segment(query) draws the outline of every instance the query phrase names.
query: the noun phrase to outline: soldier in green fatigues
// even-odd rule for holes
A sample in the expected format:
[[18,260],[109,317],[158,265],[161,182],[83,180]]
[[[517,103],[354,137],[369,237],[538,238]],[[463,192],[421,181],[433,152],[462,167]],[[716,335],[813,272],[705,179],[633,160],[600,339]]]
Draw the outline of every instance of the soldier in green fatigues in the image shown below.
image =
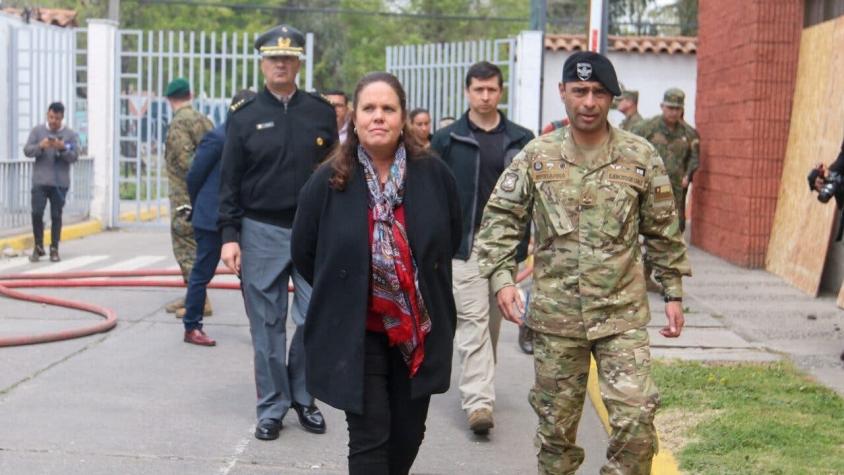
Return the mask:
[[699,136],[696,130],[683,120],[685,94],[682,90],[675,88],[666,90],[661,106],[662,114],[646,120],[633,127],[631,131],[643,137],[651,143],[657,150],[664,163],[670,179],[680,219],[680,228],[682,232],[685,228],[685,193],[699,165]]
[[[187,284],[196,255],[196,245],[191,224],[188,218],[190,211],[190,200],[187,188],[186,177],[192,161],[196,147],[204,135],[214,127],[211,121],[190,106],[192,97],[189,84],[185,78],[177,78],[168,84],[164,94],[170,104],[173,113],[165,143],[165,159],[169,185],[169,195],[171,219],[171,236],[174,254],[182,273],[185,282]],[[183,314],[184,296],[166,305],[167,312]],[[210,304],[206,301],[205,315],[211,313]]]
[[[685,93],[676,87],[666,90],[661,106],[662,114],[641,122],[630,130],[645,138],[656,148],[665,165],[671,184],[679,217],[680,230],[684,232],[686,220],[685,212],[686,194],[695,172],[699,165],[699,136],[696,130],[683,120]],[[647,255],[645,255],[645,274],[648,291],[660,292],[659,286],[651,279],[652,269]]]
[[539,417],[537,440],[539,474],[574,474],[585,456],[575,439],[585,393],[591,354],[597,363],[601,396],[608,410],[612,433],[602,474],[649,474],[657,440],[653,419],[660,397],[650,374],[650,351],[646,323],[651,319],[643,276],[639,234],[645,235],[657,275],[665,290],[667,325],[659,332],[666,337],[679,337],[683,324],[681,276],[691,273],[679,227],[670,182],[657,151],[642,138],[610,126],[606,118],[613,97],[620,94],[614,68],[606,57],[588,51],[570,55],[564,66],[560,92],[572,125],[533,140],[518,154],[500,178],[485,210],[477,244],[481,274],[490,278],[501,311],[508,320],[518,323],[524,307],[514,285],[516,245],[531,219],[535,224],[533,290],[526,324],[534,331],[535,384],[528,399]]
[[625,115],[625,119],[619,124],[619,128],[629,131],[645,119],[638,113],[638,101],[639,93],[635,90],[624,90],[619,98],[617,109]]

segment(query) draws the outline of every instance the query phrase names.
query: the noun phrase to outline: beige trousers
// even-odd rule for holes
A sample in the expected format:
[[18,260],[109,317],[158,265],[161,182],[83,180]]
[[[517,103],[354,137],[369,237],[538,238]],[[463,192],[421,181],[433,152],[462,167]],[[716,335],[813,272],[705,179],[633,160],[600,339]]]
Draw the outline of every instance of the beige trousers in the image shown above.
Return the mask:
[[494,386],[494,377],[497,342],[501,323],[501,315],[489,286],[489,281],[481,276],[474,250],[467,261],[454,259],[452,263],[453,271],[453,290],[457,312],[457,324],[455,342],[460,360],[461,372],[459,383],[462,408],[469,413],[482,408],[493,410],[495,397]]

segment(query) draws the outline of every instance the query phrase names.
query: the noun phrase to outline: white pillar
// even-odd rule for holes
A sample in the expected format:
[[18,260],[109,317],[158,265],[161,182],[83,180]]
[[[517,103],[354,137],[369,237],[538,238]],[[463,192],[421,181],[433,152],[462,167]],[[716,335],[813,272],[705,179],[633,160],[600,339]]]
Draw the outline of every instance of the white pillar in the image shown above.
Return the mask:
[[87,54],[89,154],[94,160],[94,181],[93,199],[91,205],[91,217],[100,220],[105,227],[113,227],[116,223],[116,208],[114,182],[116,104],[117,96],[115,71],[117,63],[117,23],[110,20],[94,19],[88,21]]
[[523,31],[517,36],[515,102],[514,121],[519,124],[531,130],[538,135],[540,128],[542,70],[543,44],[543,31]]
[[0,67],[3,71],[0,75],[0,159],[12,159],[19,155],[16,150],[12,150],[12,135],[17,133],[17,126],[13,127],[14,121],[9,119],[14,117],[11,100],[15,68],[13,66],[12,24],[10,19],[3,16],[0,20]]

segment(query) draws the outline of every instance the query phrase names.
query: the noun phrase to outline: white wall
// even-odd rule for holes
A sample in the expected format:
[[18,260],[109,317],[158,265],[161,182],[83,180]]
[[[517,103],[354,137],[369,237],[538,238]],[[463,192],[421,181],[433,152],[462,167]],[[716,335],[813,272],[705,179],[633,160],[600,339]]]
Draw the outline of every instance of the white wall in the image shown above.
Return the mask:
[[[694,126],[697,69],[696,56],[684,54],[648,53],[638,53],[616,52],[608,55],[616,70],[619,80],[623,83],[625,88],[639,90],[639,111],[643,117],[648,118],[660,113],[659,105],[666,89],[677,86],[686,93],[685,110],[685,120]],[[558,120],[566,114],[559,96],[558,87],[562,73],[563,64],[571,53],[564,51],[545,51],[544,64],[544,77],[542,99],[542,122],[543,126],[553,120]],[[623,119],[623,115],[617,111],[610,111],[610,121],[616,125]]]

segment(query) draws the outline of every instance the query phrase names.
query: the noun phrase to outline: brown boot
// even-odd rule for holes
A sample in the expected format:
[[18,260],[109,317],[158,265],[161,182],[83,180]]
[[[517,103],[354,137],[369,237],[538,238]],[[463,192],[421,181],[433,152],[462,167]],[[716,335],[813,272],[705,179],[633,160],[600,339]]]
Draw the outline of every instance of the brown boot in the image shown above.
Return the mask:
[[167,313],[175,313],[179,309],[185,307],[185,302],[184,295],[166,304],[164,308]]
[[473,411],[469,414],[468,419],[469,426],[473,433],[477,435],[484,435],[488,434],[489,430],[494,427],[493,415],[491,410],[486,408],[482,408]]
[[[203,310],[203,317],[208,317],[213,315],[213,312],[210,301],[207,297],[205,303]],[[186,311],[186,307],[182,307],[177,309],[174,313],[176,318],[184,318]]]

